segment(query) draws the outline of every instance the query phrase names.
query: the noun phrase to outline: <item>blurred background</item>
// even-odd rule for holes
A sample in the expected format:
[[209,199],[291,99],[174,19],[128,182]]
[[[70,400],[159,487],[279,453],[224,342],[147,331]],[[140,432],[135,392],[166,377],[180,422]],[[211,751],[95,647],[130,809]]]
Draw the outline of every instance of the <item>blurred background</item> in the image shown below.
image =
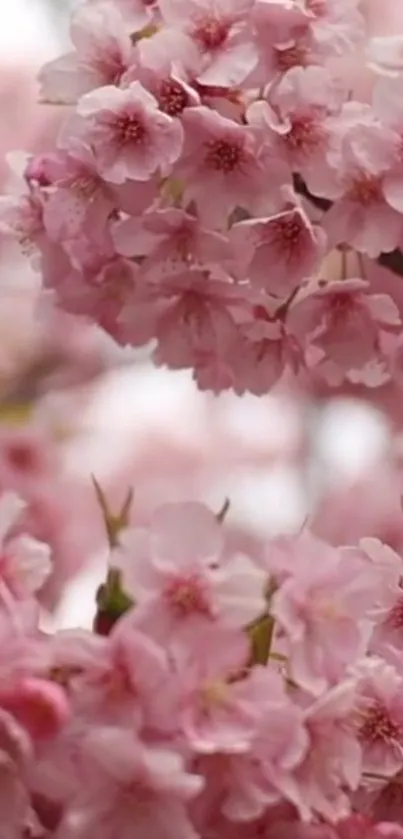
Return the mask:
[[[15,246],[0,238],[0,386],[5,396],[0,415],[0,488],[19,491],[27,501],[29,527],[52,544],[55,571],[43,594],[45,625],[91,625],[94,609],[94,593],[105,572],[106,548],[101,516],[92,481],[94,475],[115,511],[130,487],[134,487],[133,522],[143,522],[158,502],[200,498],[219,511],[227,498],[230,504],[226,519],[235,543],[260,555],[266,535],[298,530],[308,521],[318,533],[338,544],[358,540],[365,535],[379,536],[400,551],[403,547],[403,525],[401,509],[403,448],[400,435],[400,408],[390,420],[378,406],[343,396],[332,399],[314,390],[296,392],[285,383],[268,398],[219,396],[198,393],[190,375],[151,368],[146,357],[117,352],[110,340],[94,329],[79,326],[49,309],[38,318],[36,306],[39,278]],[[0,191],[15,189],[15,175],[10,172],[8,153],[12,150],[42,151],[52,145],[61,117],[58,109],[37,104],[36,71],[44,62],[64,52],[68,43],[69,0],[3,0],[0,34]],[[49,357],[59,377],[49,381]],[[32,398],[33,385],[38,378],[39,385]],[[69,375],[79,368],[83,376]]]

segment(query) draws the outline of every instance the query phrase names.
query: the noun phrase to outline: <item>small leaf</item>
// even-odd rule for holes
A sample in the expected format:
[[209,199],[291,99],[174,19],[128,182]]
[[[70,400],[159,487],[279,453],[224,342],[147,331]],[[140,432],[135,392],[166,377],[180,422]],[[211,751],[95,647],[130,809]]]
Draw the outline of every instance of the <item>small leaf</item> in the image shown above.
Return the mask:
[[224,502],[222,507],[216,516],[217,522],[221,523],[224,521],[230,507],[230,501],[227,497]]
[[134,602],[125,592],[121,584],[121,576],[119,570],[110,567],[106,582],[99,587],[96,597],[97,609],[96,615],[94,621],[94,631],[102,635],[108,635],[115,624],[122,616],[134,606]]
[[130,519],[130,514],[134,497],[133,487],[129,489],[121,509],[117,514],[110,511],[106,497],[98,481],[92,475],[92,480],[97,498],[102,514],[109,544],[112,549],[118,546],[119,541],[118,537],[121,532],[128,527]]
[[274,629],[274,618],[269,614],[264,615],[249,628],[249,634],[251,641],[252,648],[251,657],[251,664],[257,664],[266,665],[269,659]]
[[0,424],[4,424],[14,426],[19,426],[24,425],[29,422],[32,417],[34,409],[34,403],[31,401],[20,400],[22,401],[9,401],[5,400],[0,402]]
[[138,32],[132,33],[131,38],[133,45],[136,45],[140,40],[153,37],[158,31],[158,27],[154,24],[150,24],[146,25],[143,29]]

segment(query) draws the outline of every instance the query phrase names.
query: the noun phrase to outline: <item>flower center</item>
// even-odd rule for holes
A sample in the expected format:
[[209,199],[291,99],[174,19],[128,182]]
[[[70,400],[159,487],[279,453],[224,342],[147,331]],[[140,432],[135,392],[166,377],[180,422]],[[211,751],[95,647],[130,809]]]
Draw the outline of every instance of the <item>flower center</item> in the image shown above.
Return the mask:
[[275,48],[275,61],[277,68],[280,72],[285,72],[295,66],[305,66],[307,63],[308,53],[307,48],[303,45],[296,42],[293,46],[283,49]]
[[380,200],[382,196],[381,187],[381,178],[362,174],[354,180],[348,192],[348,198],[353,201],[365,206],[370,203],[374,203]]
[[398,740],[401,733],[399,727],[391,718],[386,708],[380,702],[375,701],[371,706],[364,710],[362,722],[359,731],[361,739],[373,744],[381,741],[386,743]]
[[302,229],[300,217],[295,214],[291,216],[280,218],[271,223],[271,226],[276,244],[282,249],[286,249],[290,250],[297,246],[299,242]]
[[339,293],[341,294],[330,295],[328,301],[328,313],[332,326],[338,326],[351,320],[354,316],[355,312],[355,308],[351,296],[345,293]]
[[238,142],[222,139],[213,141],[207,144],[207,153],[205,159],[205,164],[210,168],[214,170],[223,172],[225,174],[229,174],[239,167],[243,157],[243,150]]
[[228,34],[229,27],[228,23],[212,16],[209,16],[199,21],[193,31],[193,37],[204,50],[211,51],[217,49],[222,46],[226,39]]
[[196,614],[211,617],[211,611],[203,581],[196,574],[188,577],[179,577],[171,581],[165,591],[165,597],[176,617],[182,619]]
[[171,79],[161,81],[157,96],[160,108],[162,111],[172,117],[180,115],[188,104],[189,99],[186,91],[182,85]]
[[387,626],[393,629],[403,629],[403,597],[401,597],[395,604],[390,611],[386,619]]
[[141,119],[135,115],[123,114],[116,120],[116,130],[120,140],[123,145],[129,144],[134,145],[140,144],[144,141],[146,134],[146,129]]
[[323,144],[324,138],[324,133],[321,127],[317,121],[313,116],[296,117],[291,120],[291,127],[289,133],[284,137],[284,141],[289,151],[294,152],[298,151],[307,154],[317,150]]
[[9,465],[21,472],[31,472],[39,467],[39,463],[37,453],[33,447],[29,442],[15,442],[8,445],[6,449],[6,455]]
[[316,613],[319,618],[327,620],[338,620],[344,616],[339,607],[332,600],[325,598],[321,599],[316,605]]

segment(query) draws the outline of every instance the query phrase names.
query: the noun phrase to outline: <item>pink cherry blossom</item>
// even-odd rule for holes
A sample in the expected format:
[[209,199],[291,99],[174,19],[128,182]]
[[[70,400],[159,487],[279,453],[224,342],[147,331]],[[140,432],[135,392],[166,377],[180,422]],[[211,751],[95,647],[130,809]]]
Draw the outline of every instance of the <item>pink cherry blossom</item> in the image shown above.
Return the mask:
[[[156,99],[137,82],[132,82],[126,89],[120,89],[110,85],[84,95],[78,103],[77,112],[80,123],[77,128],[83,141],[92,148],[99,173],[108,181],[115,184],[121,184],[126,180],[147,181],[157,170],[166,175],[182,151],[182,130],[179,123],[160,111]],[[72,124],[66,128],[66,139],[75,128],[74,117]]]
[[305,760],[297,771],[297,778],[300,794],[300,810],[302,817],[306,819],[308,811],[315,812],[327,821],[336,822],[349,815],[350,809],[348,790],[355,791],[359,786],[362,771],[361,750],[352,720],[356,695],[356,684],[354,679],[348,679],[326,692],[306,709],[305,721],[310,739],[310,747]]
[[108,637],[104,639],[85,632],[66,632],[53,643],[54,666],[67,674],[70,694],[76,707],[82,714],[106,723],[127,723],[156,732],[165,732],[173,729],[177,692],[173,688],[168,656],[151,638],[139,632],[130,615],[118,622]]
[[[183,115],[182,122],[185,132],[185,141],[183,153],[175,168],[175,175],[186,182],[185,196],[188,201],[195,200],[201,221],[207,225],[221,226],[229,214],[238,206],[250,209],[262,203],[269,184],[275,189],[276,183],[270,180],[270,172],[259,157],[258,148],[252,132],[244,125],[239,125],[204,106],[186,109]],[[275,170],[273,165],[273,176],[275,179]]]
[[401,34],[394,35],[390,35],[378,36],[371,38],[368,47],[368,55],[370,62],[378,72],[391,76],[397,76],[403,67],[403,40]]
[[218,633],[210,630],[204,636],[198,660],[194,662],[194,652],[178,665],[179,677],[183,684],[182,699],[179,718],[182,731],[195,751],[205,754],[224,753],[235,754],[248,751],[259,729],[267,708],[268,698],[271,682],[264,669],[256,668],[245,675],[244,670],[248,662],[249,646],[244,635],[232,633]]
[[138,61],[127,71],[122,80],[122,86],[139,79],[146,89],[155,96],[162,111],[172,117],[180,117],[186,108],[199,105],[200,101],[199,93],[185,80],[176,60],[171,60],[165,50],[159,49],[159,37],[141,38],[138,44],[137,53]]
[[24,777],[27,768],[32,755],[31,744],[29,738],[21,727],[11,715],[0,709],[0,732],[1,780],[0,805],[2,812],[2,822],[1,831],[4,837],[8,836],[16,839],[20,836],[29,819],[29,796]]
[[[218,279],[210,278],[207,271],[194,269],[159,276],[159,282],[153,282],[154,276],[153,269],[146,273],[146,278],[149,282],[121,315],[122,332],[132,344],[139,329],[149,329],[149,337],[157,337],[158,345],[154,355],[155,361],[178,369],[191,366],[204,368],[215,362],[218,351],[223,357],[229,352],[237,336],[235,311],[242,306],[242,297],[226,273]],[[209,243],[204,240],[206,247],[220,247],[221,241],[212,234]],[[152,267],[146,258],[143,268]],[[200,247],[196,239],[195,246]]]
[[149,212],[145,217],[130,217],[117,224],[113,232],[113,239],[118,252],[128,257],[144,257],[142,264],[142,273],[149,274],[153,282],[166,280],[170,276],[183,272],[189,265],[211,267],[215,267],[217,263],[223,264],[229,263],[230,247],[225,236],[215,231],[202,227],[197,218],[176,207]]
[[308,185],[315,193],[326,194],[332,183],[332,178],[326,158],[333,145],[334,126],[332,121],[339,113],[346,94],[340,82],[323,68],[315,67],[295,67],[290,69],[269,94],[267,101],[259,100],[251,104],[247,112],[248,122],[255,127],[263,143],[273,147],[278,156],[294,171],[298,170]]
[[162,35],[156,36],[162,43],[165,51],[172,51],[172,56],[179,60],[189,73],[203,85],[223,87],[230,87],[238,85],[252,72],[257,61],[257,53],[249,20],[250,11],[253,4],[250,0],[237,0],[233,3],[226,0],[193,0],[189,3],[182,0],[162,0],[159,4],[163,19],[167,26]]
[[385,85],[385,79],[380,79],[374,89],[373,96],[373,106],[376,116],[381,120],[383,125],[398,134],[398,150],[390,172],[385,175],[384,184],[384,195],[389,205],[398,212],[402,212],[402,197],[401,192],[403,169],[400,148],[403,136],[403,114],[401,106],[400,94],[402,88],[401,75],[394,79],[388,79]]
[[[376,570],[379,578],[379,586],[375,608],[377,623],[376,635],[385,631],[388,641],[392,642],[393,630],[399,630],[399,616],[401,597],[402,558],[392,548],[375,538],[362,538],[359,543],[359,549],[368,559]],[[399,635],[399,631],[395,636],[397,641]]]
[[272,216],[242,221],[234,225],[231,230],[231,241],[234,245],[237,265],[242,266],[242,273],[248,276],[252,283],[279,297],[286,297],[307,277],[312,275],[319,264],[320,259],[324,252],[325,242],[322,229],[313,227],[300,207],[292,207]]
[[366,562],[357,555],[343,554],[342,550],[333,549],[324,544],[320,566],[313,565],[311,551],[302,549],[297,563],[273,597],[273,612],[286,637],[293,678],[307,690],[315,694],[322,692],[328,684],[334,684],[351,664],[365,651],[367,627],[370,606],[375,596],[377,578]]
[[259,53],[259,64],[251,79],[265,83],[278,73],[284,72],[291,67],[304,62],[307,50],[305,42],[309,24],[313,18],[303,3],[296,3],[289,0],[257,0],[254,5],[252,14],[255,31],[255,38]]
[[306,0],[306,5],[313,17],[309,24],[310,36],[319,56],[326,59],[330,56],[339,56],[349,54],[358,48],[365,38],[365,16],[359,0],[343,0],[339,2],[335,0]]
[[[94,255],[94,261],[83,267],[81,271],[73,268],[64,275],[59,276],[57,286],[58,296],[65,309],[73,314],[88,315],[96,309],[97,318],[101,326],[119,342],[125,343],[125,332],[121,325],[121,321],[126,311],[131,305],[136,296],[138,285],[138,270],[133,263],[112,253],[106,254]],[[147,322],[137,323],[137,337],[132,324],[130,336],[131,342],[141,345],[151,338],[152,332]]]
[[0,233],[15,238],[24,254],[36,260],[44,238],[45,230],[43,219],[43,202],[38,190],[34,189],[28,193],[18,196],[13,195],[1,196],[0,207]]
[[380,773],[387,777],[397,774],[402,768],[402,738],[403,710],[401,688],[402,676],[391,666],[381,659],[365,659],[356,670],[360,678],[356,703],[356,725],[363,752],[363,766],[365,771],[371,773]]
[[187,772],[180,755],[174,751],[158,746],[147,745],[137,740],[129,729],[110,727],[94,727],[84,740],[83,745],[87,781],[69,807],[62,823],[60,835],[64,837],[88,838],[98,832],[106,837],[118,834],[123,839],[132,833],[134,822],[138,837],[142,839],[152,836],[156,839],[174,839],[196,839],[196,834],[186,813],[185,803],[201,790],[202,778]]
[[238,319],[239,339],[232,350],[229,360],[232,371],[234,390],[238,393],[243,393],[248,390],[257,395],[265,394],[281,379],[284,373],[290,370],[298,372],[304,364],[303,351],[293,334],[284,323],[282,319],[276,317],[276,313],[266,304],[259,302],[254,306],[241,312]]
[[[391,251],[399,244],[402,234],[402,218],[388,199],[386,191],[389,175],[393,170],[398,150],[399,139],[397,134],[386,125],[375,122],[349,129],[343,137],[339,152],[335,156],[333,165],[337,173],[336,184],[332,197],[337,199],[327,214],[325,220],[325,228],[330,235],[330,243],[335,244],[345,244],[350,245],[360,252],[376,257],[382,251]],[[394,204],[397,199],[397,193],[395,189]]]
[[374,785],[374,788],[368,790],[365,796],[365,808],[370,814],[373,819],[377,821],[391,820],[396,825],[400,825],[401,821],[401,792],[402,774],[398,773],[387,782],[379,785]]
[[138,604],[135,614],[136,623],[159,640],[171,637],[185,640],[195,634],[202,638],[204,632],[218,621],[223,627],[236,628],[244,627],[264,611],[264,575],[247,556],[236,555],[223,559],[224,539],[220,527],[213,514],[203,505],[191,502],[181,505],[165,505],[156,512],[151,523],[151,532],[139,529],[128,530],[123,536],[121,547],[111,558],[111,563],[122,570],[124,586]]
[[248,824],[263,815],[268,807],[278,804],[282,799],[304,809],[296,777],[298,767],[302,767],[310,746],[308,731],[304,724],[304,716],[302,710],[288,697],[281,679],[273,670],[262,671],[257,682],[266,692],[266,711],[251,747],[247,753],[226,756],[226,761],[215,781],[216,785],[223,784],[224,791],[223,813],[232,821]]
[[4,596],[10,595],[19,599],[30,596],[43,586],[51,570],[51,553],[48,546],[27,535],[10,536],[10,532],[18,521],[25,507],[25,503],[13,493],[3,494],[0,500],[0,539],[1,543],[0,572],[0,578]]
[[199,791],[202,785],[202,779],[187,772],[178,753],[156,746],[148,746],[136,740],[132,733],[119,728],[105,727],[98,729],[94,728],[82,746],[87,751],[88,783],[66,814],[63,834],[83,837],[93,835],[93,830],[99,830],[107,836],[111,836],[110,830],[116,831],[122,836],[128,836],[132,830],[134,818],[139,837],[153,836],[160,837],[178,836],[191,839],[196,835],[186,814],[185,803]]
[[381,335],[383,331],[393,330],[398,326],[400,319],[398,311],[393,301],[385,295],[370,295],[368,284],[362,280],[350,279],[309,285],[296,302],[290,313],[290,319],[298,335],[309,335],[309,347],[317,347],[319,351],[316,361],[332,362],[345,374],[352,368],[360,369],[372,359],[382,357]]
[[[136,32],[140,32],[145,28],[152,23],[156,10],[156,4],[155,0],[114,0],[114,4],[116,8],[122,16],[128,29]],[[90,4],[96,5],[100,2],[104,2],[104,0],[88,0]]]
[[44,101],[69,104],[76,102],[82,94],[100,87],[111,84],[119,84],[120,79],[131,63],[133,47],[122,18],[115,6],[109,2],[102,2],[97,4],[80,7],[71,19],[70,36],[75,51],[54,60],[44,66],[39,75],[41,86],[41,95]]
[[43,215],[44,225],[49,236],[56,241],[64,242],[83,236],[85,227],[89,230],[94,228],[103,231],[109,214],[114,207],[111,189],[101,180],[97,171],[94,158],[89,148],[80,144],[67,150],[59,150],[52,156],[39,158],[34,163],[40,170],[40,174],[47,188]]
[[70,714],[70,708],[67,696],[63,688],[50,681],[31,677],[20,680],[10,687],[0,689],[0,706],[13,715],[29,734],[34,741],[54,737],[66,723]]

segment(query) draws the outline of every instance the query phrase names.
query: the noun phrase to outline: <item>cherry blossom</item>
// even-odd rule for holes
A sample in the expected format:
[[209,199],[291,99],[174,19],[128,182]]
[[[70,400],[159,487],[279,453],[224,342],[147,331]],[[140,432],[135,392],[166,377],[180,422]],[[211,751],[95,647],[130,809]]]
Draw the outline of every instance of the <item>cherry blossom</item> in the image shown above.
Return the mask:
[[69,631],[55,641],[53,647],[54,667],[71,674],[69,681],[70,693],[83,716],[96,714],[98,722],[135,724],[140,729],[144,728],[162,732],[172,730],[177,691],[170,688],[172,678],[167,653],[150,638],[138,631],[130,615],[115,626],[108,638],[102,639],[90,633]]
[[[195,200],[201,220],[220,227],[226,218],[238,205],[249,210],[258,202],[262,203],[270,182],[270,172],[259,157],[257,144],[251,131],[244,125],[240,125],[203,106],[187,109],[181,120],[185,130],[185,143],[183,153],[174,170],[176,176],[186,181],[186,201]],[[214,201],[210,202],[213,194]]]
[[326,230],[331,232],[331,241],[335,244],[351,244],[357,251],[365,253],[372,257],[378,256],[380,252],[393,250],[401,240],[401,217],[388,200],[386,189],[387,178],[394,165],[398,151],[399,137],[386,125],[382,126],[375,122],[361,127],[359,131],[355,128],[350,128],[343,138],[340,150],[335,157],[338,183],[332,196],[337,199],[326,217]]
[[[3,589],[12,597],[23,598],[33,594],[42,587],[51,571],[51,557],[49,547],[27,535],[11,536],[10,532],[18,521],[25,507],[24,502],[11,492],[2,496],[0,500],[0,537],[1,541],[0,578]],[[6,600],[4,605],[8,605],[6,595]]]
[[379,659],[374,658],[363,661],[358,670],[360,677],[357,696],[357,731],[363,750],[363,764],[366,771],[375,773],[380,772],[387,776],[396,775],[402,767],[401,746],[401,734],[402,716],[400,686],[401,677],[392,666]]
[[304,762],[298,771],[298,777],[302,807],[301,816],[308,807],[332,823],[342,820],[349,814],[350,809],[347,791],[354,791],[358,788],[361,778],[362,767],[360,746],[352,722],[352,714],[356,693],[355,680],[346,679],[322,695],[307,708],[305,718],[311,746]]
[[[398,311],[393,301],[385,295],[370,295],[368,285],[364,280],[356,279],[312,284],[303,291],[290,312],[290,320],[298,336],[309,335],[309,350],[316,364],[322,362],[326,365],[332,364],[346,375],[353,368],[359,370],[374,358],[382,358],[382,335],[397,328],[400,320]],[[312,353],[315,347],[318,351],[316,356]]]
[[[182,134],[180,124],[158,110],[158,104],[154,97],[144,89],[139,82],[133,82],[123,90],[110,85],[96,90],[81,97],[77,107],[77,113],[82,122],[77,128],[84,142],[92,147],[98,169],[108,182],[120,184],[129,179],[145,181],[158,170],[166,174],[181,152]],[[74,122],[70,128],[66,128],[66,140],[69,132],[74,130]]]
[[249,22],[249,17],[253,4],[250,0],[236,0],[232,3],[227,0],[193,0],[189,3],[178,0],[163,0],[159,5],[162,16],[167,28],[159,38],[163,44],[163,49],[172,49],[172,57],[179,61],[201,84],[218,87],[233,87],[238,85],[248,77],[257,62],[257,52],[254,43],[252,28]]
[[39,75],[42,98],[48,102],[64,103],[68,104],[75,103],[81,95],[99,87],[111,84],[117,84],[131,63],[133,47],[119,12],[112,3],[104,2],[95,5],[81,6],[73,16],[70,29],[70,37],[75,51],[53,61],[44,66]]
[[137,740],[129,730],[105,726],[91,731],[83,745],[87,782],[69,808],[61,828],[63,836],[90,837],[94,830],[100,830],[110,836],[116,831],[123,836],[128,836],[133,828],[133,818],[140,836],[145,838],[151,834],[156,837],[182,836],[193,839],[196,835],[186,814],[185,803],[200,790],[203,779],[186,772],[180,754],[161,747],[143,744]]
[[[210,511],[202,505],[190,502],[183,505],[167,505],[156,512],[149,536],[146,530],[128,530],[122,538],[122,546],[112,558],[112,566],[122,570],[124,585],[138,603],[136,618],[140,626],[147,626],[152,636],[161,639],[177,635],[179,639],[197,631],[202,635],[217,620],[223,625],[236,628],[245,626],[264,612],[264,575],[247,556],[237,555],[225,559],[220,557],[224,547],[219,525]],[[199,533],[199,539],[195,542],[195,533]],[[145,557],[140,563],[138,556]],[[185,540],[186,526],[188,535]]]
[[169,276],[182,273],[190,265],[215,268],[217,263],[224,264],[230,262],[230,249],[226,237],[216,231],[202,227],[196,217],[178,208],[168,208],[151,212],[141,218],[130,217],[117,224],[113,234],[114,242],[118,252],[128,257],[143,257],[142,273],[149,274],[153,283],[159,280],[163,281]]
[[327,195],[332,179],[327,162],[327,155],[331,152],[334,142],[333,136],[335,131],[334,121],[338,116],[346,94],[342,84],[322,67],[295,67],[290,69],[273,89],[268,92],[267,101],[257,100],[250,105],[247,112],[248,121],[254,126],[261,137],[263,143],[274,147],[276,155],[283,160],[292,171],[297,170],[314,192]]
[[371,568],[357,556],[345,555],[323,544],[320,569],[312,561],[319,546],[314,546],[313,554],[307,551],[275,594],[273,600],[273,611],[287,638],[292,672],[298,682],[315,694],[320,693],[328,683],[335,684],[347,665],[353,661],[365,650],[366,624],[369,603],[373,600],[377,583]]
[[303,279],[312,275],[319,264],[325,245],[322,228],[313,228],[302,209],[295,207],[283,211],[267,218],[246,220],[233,225],[231,232],[231,241],[236,249],[237,265],[242,266],[242,272],[249,277],[251,283],[266,290],[268,293],[285,297],[298,287]]
[[248,659],[248,645],[244,636],[224,632],[222,636],[214,636],[215,648],[212,653],[212,635],[209,643],[205,643],[209,636],[205,636],[196,667],[191,657],[179,663],[179,677],[183,679],[183,699],[180,720],[183,732],[196,752],[203,754],[226,753],[233,754],[247,752],[255,737],[267,706],[267,689],[271,684],[269,677],[265,678],[265,671],[257,669],[246,675],[237,677],[237,673],[242,674]]

